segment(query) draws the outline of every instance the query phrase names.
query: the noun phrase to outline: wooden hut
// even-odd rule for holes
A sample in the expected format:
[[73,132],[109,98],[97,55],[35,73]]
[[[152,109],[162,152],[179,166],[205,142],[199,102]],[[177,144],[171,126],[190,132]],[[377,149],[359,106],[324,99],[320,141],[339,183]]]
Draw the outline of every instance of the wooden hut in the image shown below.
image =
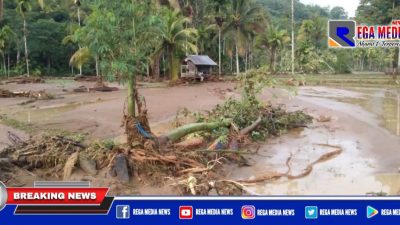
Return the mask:
[[182,65],[181,66],[181,77],[184,78],[199,78],[203,79],[206,76],[211,74],[212,72],[212,68],[216,66],[218,66],[218,64],[211,59],[211,58],[206,55],[190,55],[185,58],[185,59]]

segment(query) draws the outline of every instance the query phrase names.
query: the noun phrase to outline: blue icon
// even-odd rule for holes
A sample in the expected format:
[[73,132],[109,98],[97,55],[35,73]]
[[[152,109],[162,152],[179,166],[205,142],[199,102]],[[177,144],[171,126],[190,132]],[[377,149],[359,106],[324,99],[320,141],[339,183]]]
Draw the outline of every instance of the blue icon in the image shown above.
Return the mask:
[[130,206],[128,205],[117,205],[116,208],[116,218],[119,219],[129,219],[130,217]]
[[318,217],[318,207],[316,206],[306,206],[305,209],[305,218],[308,219],[317,219]]

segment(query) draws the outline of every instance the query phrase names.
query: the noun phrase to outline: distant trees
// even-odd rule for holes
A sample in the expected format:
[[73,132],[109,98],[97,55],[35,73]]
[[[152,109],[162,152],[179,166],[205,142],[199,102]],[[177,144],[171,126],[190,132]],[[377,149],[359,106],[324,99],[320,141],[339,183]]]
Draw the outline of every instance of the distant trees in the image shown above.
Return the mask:
[[346,19],[348,18],[348,14],[347,13],[343,7],[335,6],[337,7],[333,7],[330,11],[330,19]]
[[240,74],[240,69],[239,56],[244,54],[246,50],[246,45],[252,32],[256,31],[260,32],[264,29],[265,25],[265,19],[264,14],[261,8],[252,1],[244,0],[232,0],[231,4],[228,6],[227,13],[227,19],[226,24],[222,31],[223,35],[233,37],[235,45],[236,67],[236,74]]
[[286,30],[281,30],[272,25],[265,31],[265,32],[258,36],[257,43],[260,47],[263,47],[267,49],[270,55],[270,69],[271,73],[275,73],[275,67],[277,55],[278,52],[283,49],[286,44],[290,42],[290,38],[287,33]]
[[180,60],[182,55],[187,52],[197,53],[198,47],[195,45],[197,36],[197,30],[193,28],[187,28],[185,24],[190,22],[189,18],[182,16],[179,12],[175,11],[167,10],[163,10],[162,18],[158,28],[157,29],[161,40],[160,44],[156,48],[156,55],[158,55],[161,51],[165,51],[168,57],[169,71],[170,78],[173,80],[177,80],[179,78]]

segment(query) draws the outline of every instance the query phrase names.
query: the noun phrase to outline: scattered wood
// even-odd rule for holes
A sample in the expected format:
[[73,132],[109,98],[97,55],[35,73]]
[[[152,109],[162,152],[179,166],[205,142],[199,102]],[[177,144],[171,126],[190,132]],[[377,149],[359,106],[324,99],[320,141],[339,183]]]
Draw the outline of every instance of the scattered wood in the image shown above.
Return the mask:
[[334,158],[343,152],[343,150],[340,146],[324,144],[315,144],[320,146],[327,147],[335,148],[336,150],[327,153],[322,155],[318,159],[307,165],[303,172],[297,175],[292,175],[291,173],[290,175],[291,171],[290,163],[292,159],[292,155],[291,155],[287,158],[286,163],[288,170],[286,173],[275,172],[273,171],[262,174],[264,175],[259,176],[246,180],[240,180],[237,182],[244,183],[257,183],[274,180],[282,178],[294,179],[298,179],[303,178],[309,175],[312,171],[315,164],[321,163]]
[[48,99],[52,99],[55,97],[52,95],[47,93],[44,90],[35,92],[36,91],[11,91],[3,89],[0,89],[0,98],[5,98],[20,97],[24,97],[28,98],[44,100]]
[[22,140],[19,136],[14,133],[13,133],[10,131],[6,132],[8,133],[8,138],[11,143],[16,146],[18,146],[22,144],[25,144],[24,140],[23,142]]
[[76,152],[72,154],[67,160],[64,167],[63,180],[68,180],[71,176],[75,167],[78,162],[79,158],[79,152]]
[[174,148],[175,147],[179,149],[183,149],[187,150],[197,148],[205,144],[205,138],[200,136],[201,137],[196,137],[187,139],[181,142],[174,144]]
[[34,77],[18,76],[20,77],[13,77],[4,82],[7,84],[12,83],[22,84],[33,83],[43,83],[45,82],[42,78]]
[[77,76],[73,79],[76,81],[83,82],[81,81],[91,82],[95,82],[99,79],[98,78],[97,76],[87,76],[81,75],[83,76]]
[[95,92],[93,91],[104,92],[108,92],[117,91],[120,89],[116,87],[110,87],[103,85],[105,86],[99,87],[89,88],[89,92]]
[[260,116],[258,119],[249,126],[243,129],[238,133],[243,136],[246,135],[247,135],[257,128],[261,123],[262,122],[262,118]]
[[88,88],[85,86],[80,86],[77,88],[73,89],[73,92],[80,93],[88,92]]

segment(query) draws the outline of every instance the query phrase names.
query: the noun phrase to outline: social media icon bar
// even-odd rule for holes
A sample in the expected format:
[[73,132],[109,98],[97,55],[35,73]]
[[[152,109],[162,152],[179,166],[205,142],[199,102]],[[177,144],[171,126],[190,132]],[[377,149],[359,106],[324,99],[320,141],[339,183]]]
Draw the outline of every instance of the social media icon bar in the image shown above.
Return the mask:
[[318,207],[316,206],[306,206],[305,209],[305,218],[308,219],[317,219],[318,217]]
[[252,205],[243,205],[241,209],[241,213],[242,219],[249,220],[251,220],[255,218],[255,207]]
[[117,205],[116,208],[116,218],[119,219],[129,219],[130,217],[130,206],[128,205]]
[[376,209],[370,206],[367,206],[367,218],[369,219],[379,214],[379,210]]
[[191,206],[180,206],[179,209],[179,219],[193,219],[193,207]]

